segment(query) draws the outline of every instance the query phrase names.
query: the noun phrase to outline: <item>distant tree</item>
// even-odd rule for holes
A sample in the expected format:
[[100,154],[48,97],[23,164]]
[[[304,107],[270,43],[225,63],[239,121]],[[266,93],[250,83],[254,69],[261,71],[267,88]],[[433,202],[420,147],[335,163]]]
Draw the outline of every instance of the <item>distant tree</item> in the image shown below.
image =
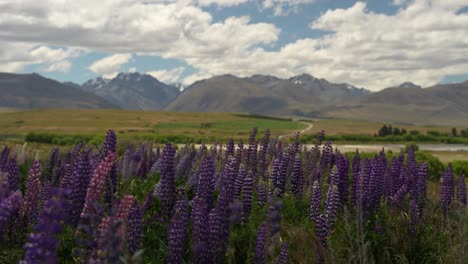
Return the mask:
[[386,135],[392,135],[393,134],[393,130],[392,125],[389,125],[388,128],[388,134]]
[[453,129],[452,127],[452,136],[457,137],[458,135],[457,130],[458,129],[454,127]]
[[403,128],[402,127],[400,134],[403,135],[407,134],[407,130]]
[[393,135],[400,135],[401,133],[399,128],[395,127],[393,130]]
[[468,137],[468,129],[464,129],[460,131],[460,135],[463,137]]
[[387,136],[389,133],[389,129],[387,125],[385,123],[382,128],[378,131],[378,135],[381,137]]

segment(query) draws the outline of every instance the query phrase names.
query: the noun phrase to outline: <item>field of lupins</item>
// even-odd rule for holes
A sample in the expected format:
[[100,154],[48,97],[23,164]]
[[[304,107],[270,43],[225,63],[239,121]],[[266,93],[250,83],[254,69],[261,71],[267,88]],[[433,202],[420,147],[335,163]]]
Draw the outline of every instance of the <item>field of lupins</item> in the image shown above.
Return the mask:
[[[429,182],[428,164],[416,161],[413,149],[395,156],[383,152],[373,155],[357,152],[353,155],[344,155],[333,149],[330,141],[322,145],[323,133],[319,133],[315,146],[309,150],[301,146],[298,133],[294,142],[290,144],[271,137],[269,130],[263,135],[257,135],[257,129],[253,129],[248,144],[231,140],[224,146],[218,144],[196,148],[189,145],[179,148],[170,144],[160,147],[145,143],[127,147],[123,153],[117,153],[117,138],[113,131],[108,132],[104,144],[99,148],[80,144],[69,150],[54,148],[48,160],[39,160],[31,153],[5,147],[0,155],[0,263],[276,263],[468,263],[468,222],[465,178],[454,174],[449,164],[441,182]],[[427,193],[440,188],[438,199],[429,199]]]

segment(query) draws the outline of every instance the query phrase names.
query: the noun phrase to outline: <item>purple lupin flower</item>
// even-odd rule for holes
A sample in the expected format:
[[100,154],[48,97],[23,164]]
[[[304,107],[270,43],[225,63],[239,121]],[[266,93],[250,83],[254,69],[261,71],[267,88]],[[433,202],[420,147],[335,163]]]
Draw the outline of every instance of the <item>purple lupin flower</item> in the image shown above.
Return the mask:
[[110,152],[114,153],[116,152],[117,138],[117,137],[114,131],[112,130],[108,130],[106,134],[106,137],[104,142],[102,148],[103,157],[106,157],[109,153]]
[[353,158],[352,163],[352,197],[353,201],[357,201],[356,197],[357,187],[357,186],[361,185],[359,184],[360,176],[359,177],[361,161],[360,158],[359,152],[356,148],[356,152]]
[[40,202],[41,206],[44,206],[47,202],[47,201],[51,199],[51,192],[52,186],[50,182],[49,181],[45,181],[42,188],[40,195]]
[[272,184],[270,192],[271,190],[272,194],[274,191],[278,186],[278,178],[280,167],[280,159],[277,158],[272,161],[272,167],[270,176],[270,180]]
[[119,263],[123,250],[121,246],[124,242],[124,238],[121,231],[124,223],[122,219],[115,218],[109,217],[104,218],[99,227],[100,231],[99,236],[97,247],[93,252],[93,253],[87,263],[93,264],[104,263]]
[[16,159],[10,159],[8,163],[6,168],[8,173],[7,182],[7,186],[10,192],[15,192],[19,187],[19,170],[18,165],[16,161]]
[[340,200],[338,187],[334,185],[330,185],[325,202],[325,213],[324,211],[327,228],[328,233],[330,232],[333,225],[336,219],[339,203]]
[[410,213],[410,224],[414,226],[418,223],[419,217],[419,211],[417,202],[415,199],[411,199],[410,202],[409,215]]
[[444,174],[443,173],[441,192],[441,201],[442,209],[444,217],[446,217],[448,213],[450,205],[454,196],[454,182],[452,168],[451,164],[449,162],[449,164]]
[[208,220],[208,213],[209,209],[206,203],[203,198],[199,198],[195,197],[192,201],[192,230],[193,250],[193,259],[194,263],[206,263],[207,254],[208,248],[208,230],[206,227],[206,223]]
[[243,164],[241,164],[239,168],[238,174],[235,181],[234,188],[234,199],[239,199],[242,191],[242,187],[244,184],[244,180],[246,177],[247,173]]
[[266,221],[269,228],[269,237],[273,237],[281,231],[281,222],[282,218],[281,217],[280,210],[282,206],[282,202],[278,201],[273,204],[270,205],[269,208]]
[[[63,164],[63,169],[62,167],[63,175],[60,181],[60,188],[65,189],[69,189],[70,187],[70,185],[73,179],[73,170],[74,170],[72,162],[71,154],[69,153],[68,152],[67,157],[65,160],[65,164]],[[58,177],[56,179],[58,182]]]
[[54,174],[54,172],[55,166],[58,160],[59,150],[56,146],[55,148],[53,148],[49,156],[49,159],[47,163],[44,178],[45,181],[50,181],[54,180],[52,178]]
[[286,187],[287,174],[289,165],[289,155],[288,151],[284,151],[281,157],[280,163],[280,167],[278,173],[277,179],[278,197],[283,197],[285,193]]
[[257,203],[261,206],[262,206],[267,203],[268,199],[268,190],[266,185],[262,180],[259,184],[258,189],[258,198]]
[[270,131],[271,130],[267,129],[261,142],[260,150],[258,155],[259,173],[259,177],[260,177],[265,181],[267,180],[267,176],[266,171],[267,171],[268,163],[266,157],[269,145],[270,137]]
[[461,173],[458,177],[457,184],[457,201],[458,201],[464,205],[466,206],[467,204],[466,185],[465,182],[465,176],[462,174]]
[[0,202],[0,238],[1,240],[3,227],[9,223],[14,215],[19,212],[23,199],[22,195],[20,191],[17,191],[12,193],[7,197]]
[[317,222],[320,213],[321,197],[321,190],[320,185],[318,181],[315,181],[312,188],[310,211],[309,216],[309,220],[312,222]]
[[208,224],[209,228],[208,233],[209,241],[208,259],[210,262],[217,263],[219,262],[219,258],[222,246],[223,221],[222,211],[223,209],[221,207],[217,206],[210,211],[208,218]]
[[349,172],[348,164],[348,160],[345,156],[340,154],[337,158],[337,167],[339,174],[339,182],[338,187],[340,194],[341,202],[342,204],[346,204],[348,199],[348,170]]
[[253,263],[256,264],[265,264],[266,262],[266,241],[268,233],[268,227],[267,225],[264,221],[259,227],[257,233],[256,243],[254,256]]
[[338,170],[336,166],[334,166],[331,171],[330,173],[329,180],[329,184],[331,185],[338,186],[340,182],[340,176]]
[[117,219],[127,220],[128,216],[129,213],[132,207],[135,202],[136,201],[134,196],[130,195],[125,195],[120,202],[116,216]]
[[114,164],[116,159],[116,155],[114,153],[110,152],[103,161],[102,160],[95,170],[92,178],[88,186],[83,209],[81,216],[82,217],[88,213],[92,209],[95,202],[100,200],[104,185],[112,168]]
[[331,144],[328,140],[328,142],[326,142],[323,148],[322,153],[320,164],[322,168],[326,168],[330,166],[332,164],[333,154],[333,149]]
[[73,179],[70,185],[71,192],[70,194],[71,206],[70,215],[69,219],[72,226],[76,226],[83,208],[86,196],[88,186],[92,176],[91,167],[88,154],[86,152],[82,152],[76,157],[74,169],[73,174]]
[[226,146],[225,156],[226,160],[229,156],[234,156],[235,152],[235,148],[234,141],[231,137],[228,141],[228,142]]
[[26,186],[26,193],[24,199],[23,205],[21,209],[21,214],[25,220],[27,226],[31,223],[36,221],[37,217],[38,209],[39,196],[40,188],[41,166],[38,160],[34,160],[31,169],[30,168]]
[[[176,176],[177,178],[181,178],[188,174],[190,172],[192,164],[196,154],[195,150],[189,149],[187,145],[187,150],[186,152],[181,158],[176,167]],[[142,163],[142,166],[147,163],[145,162],[146,163]],[[143,174],[146,175],[146,174],[147,173]]]
[[296,197],[300,197],[300,190],[301,188],[299,183],[300,179],[302,176],[302,160],[300,154],[296,154],[293,166],[293,170],[290,179],[290,190]]
[[188,218],[189,217],[188,204],[187,200],[185,196],[185,192],[182,188],[179,192],[178,198],[175,207],[175,211],[170,224],[169,231],[168,250],[167,263],[173,264],[182,263],[183,250],[184,242],[186,237]]
[[419,167],[417,174],[417,189],[418,193],[417,198],[417,206],[419,210],[419,214],[422,215],[422,212],[425,207],[426,201],[427,184],[428,168],[428,164],[426,163],[422,163]]
[[140,248],[141,247],[142,235],[142,226],[143,212],[143,208],[135,201],[133,206],[129,213],[128,218],[128,228],[127,226],[128,234],[128,249],[131,254],[135,254]]
[[161,201],[162,213],[164,219],[168,219],[171,217],[173,208],[175,203],[175,194],[174,161],[175,151],[174,147],[170,144],[166,144],[163,150],[162,159],[162,168],[160,181],[161,183],[161,198],[160,196]]
[[229,157],[224,169],[221,179],[220,184],[221,182],[220,190],[220,194],[218,198],[218,202],[227,207],[232,201],[234,197],[234,188],[236,176],[235,168],[237,162],[235,158],[231,156],[232,157]]
[[288,245],[287,243],[283,243],[281,246],[280,254],[277,259],[276,264],[284,264],[288,263]]
[[252,204],[253,196],[252,198],[253,192],[253,181],[252,176],[253,172],[249,171],[246,178],[245,178],[242,190],[242,194],[243,214],[243,220],[246,224],[249,221],[250,215],[252,208]]
[[[105,192],[104,196],[106,205],[108,210],[111,208],[113,200],[113,196],[115,192],[117,184],[117,166],[114,164],[109,172],[109,176],[106,180],[105,188]],[[106,157],[110,153],[116,153],[117,140],[117,136],[113,130],[107,130],[106,137],[102,147],[102,158]]]
[[372,165],[370,159],[365,159],[361,165],[361,170],[359,174],[360,177],[357,188],[356,192],[357,202],[358,208],[362,209],[364,214],[367,214],[369,211],[369,207],[372,201],[372,198],[374,187],[373,185],[374,181],[371,181],[371,171]]
[[29,234],[27,243],[23,247],[25,251],[24,260],[20,263],[58,263],[58,257],[57,250],[59,245],[55,235],[59,234],[62,230],[62,222],[66,217],[68,202],[66,198],[67,193],[62,190],[55,190],[56,195],[46,203],[42,211],[37,224],[35,225],[33,233]]
[[232,226],[237,224],[241,222],[242,218],[242,203],[238,200],[234,200],[229,206],[230,217],[229,220],[229,225]]
[[[253,155],[252,150],[253,152],[254,144],[255,144],[258,131],[258,128],[256,127],[254,127],[249,137],[249,147],[247,151],[247,160],[249,161],[254,157],[252,157]],[[248,163],[249,167],[251,164],[252,163]],[[256,148],[255,150],[255,156],[256,154]]]
[[257,159],[257,154],[258,144],[255,140],[249,147],[248,152],[249,153],[247,163],[248,167],[247,168],[252,171],[252,175],[254,184],[254,186],[257,186],[259,176],[258,178],[257,175],[257,168],[258,164]]
[[327,223],[325,215],[321,214],[320,214],[317,219],[316,222],[316,236],[322,247],[326,248],[327,246],[326,241],[328,234]]
[[196,197],[203,198],[209,207],[211,207],[213,203],[214,181],[214,163],[211,157],[208,157],[203,159],[200,166],[200,170],[198,178],[198,182],[197,186]]

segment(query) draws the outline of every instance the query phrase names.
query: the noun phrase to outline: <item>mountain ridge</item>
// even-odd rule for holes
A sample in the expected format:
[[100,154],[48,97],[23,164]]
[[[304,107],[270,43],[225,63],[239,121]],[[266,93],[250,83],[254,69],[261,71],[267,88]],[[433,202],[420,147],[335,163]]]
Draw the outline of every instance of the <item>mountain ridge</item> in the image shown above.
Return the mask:
[[23,109],[38,108],[119,108],[118,106],[106,100],[91,93],[86,92],[71,85],[61,83],[52,79],[46,78],[36,73],[30,74],[22,74],[0,73],[0,107],[23,108]]

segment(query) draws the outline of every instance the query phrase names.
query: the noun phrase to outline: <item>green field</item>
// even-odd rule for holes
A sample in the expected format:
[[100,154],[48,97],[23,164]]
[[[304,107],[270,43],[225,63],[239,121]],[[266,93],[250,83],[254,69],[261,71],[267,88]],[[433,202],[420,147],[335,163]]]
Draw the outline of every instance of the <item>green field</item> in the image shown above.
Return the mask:
[[142,111],[112,110],[51,110],[9,111],[0,113],[0,131],[1,139],[22,141],[29,133],[66,136],[103,136],[108,129],[114,129],[122,139],[143,139],[162,143],[168,139],[173,142],[182,143],[191,139],[195,142],[225,140],[231,137],[236,138],[247,138],[252,127],[258,127],[261,134],[268,128],[278,135],[288,134],[304,128],[304,124],[287,119],[276,118],[238,114],[218,113],[185,113]]

